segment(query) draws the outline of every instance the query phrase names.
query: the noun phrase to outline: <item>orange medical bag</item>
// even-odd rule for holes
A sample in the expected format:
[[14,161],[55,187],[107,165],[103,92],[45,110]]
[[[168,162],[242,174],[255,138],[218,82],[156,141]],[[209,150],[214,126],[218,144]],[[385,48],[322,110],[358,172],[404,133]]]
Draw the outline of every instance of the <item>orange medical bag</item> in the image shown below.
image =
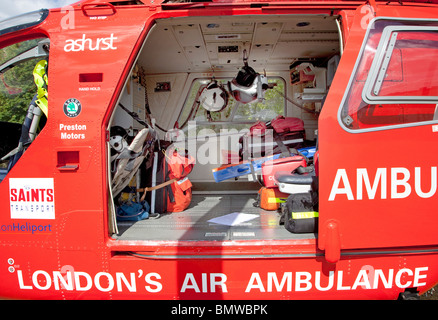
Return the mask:
[[277,210],[280,208],[280,204],[285,202],[289,195],[290,194],[280,192],[278,188],[275,187],[273,188],[262,187],[259,191],[258,194],[258,199],[257,204],[261,209],[269,211]]

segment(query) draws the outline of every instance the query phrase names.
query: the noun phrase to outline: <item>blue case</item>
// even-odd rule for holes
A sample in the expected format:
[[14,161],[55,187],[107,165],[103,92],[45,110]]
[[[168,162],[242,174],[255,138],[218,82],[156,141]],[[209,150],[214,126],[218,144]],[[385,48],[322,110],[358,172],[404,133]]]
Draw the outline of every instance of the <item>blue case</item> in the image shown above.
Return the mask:
[[302,153],[302,155],[303,155],[308,158],[313,158],[316,151],[316,147],[307,147],[298,149],[297,150]]

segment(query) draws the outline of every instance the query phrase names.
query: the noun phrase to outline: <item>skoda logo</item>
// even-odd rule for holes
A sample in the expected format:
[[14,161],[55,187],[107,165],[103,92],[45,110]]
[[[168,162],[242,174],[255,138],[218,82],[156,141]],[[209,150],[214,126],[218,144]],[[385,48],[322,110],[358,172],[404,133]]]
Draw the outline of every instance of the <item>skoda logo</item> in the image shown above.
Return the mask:
[[82,108],[81,104],[79,100],[75,98],[71,98],[71,99],[66,100],[63,106],[63,110],[66,116],[71,118],[76,117],[80,114]]

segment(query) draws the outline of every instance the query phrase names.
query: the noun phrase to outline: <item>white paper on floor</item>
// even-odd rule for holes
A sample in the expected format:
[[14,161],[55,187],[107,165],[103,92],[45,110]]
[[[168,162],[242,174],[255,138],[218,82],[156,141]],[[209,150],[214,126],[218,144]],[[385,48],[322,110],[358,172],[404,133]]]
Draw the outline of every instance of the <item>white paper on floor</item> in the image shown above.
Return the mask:
[[218,217],[208,220],[208,222],[210,222],[224,225],[233,226],[241,224],[259,217],[259,215],[255,214],[250,214],[235,212],[222,216]]

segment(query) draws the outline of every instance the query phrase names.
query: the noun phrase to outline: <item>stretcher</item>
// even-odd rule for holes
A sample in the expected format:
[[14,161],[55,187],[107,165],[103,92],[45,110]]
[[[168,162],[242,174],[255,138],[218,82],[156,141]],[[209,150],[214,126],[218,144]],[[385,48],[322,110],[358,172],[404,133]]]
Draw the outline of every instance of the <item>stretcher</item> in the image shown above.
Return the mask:
[[232,164],[224,165],[220,167],[213,169],[212,170],[213,175],[216,182],[220,182],[229,179],[245,175],[252,173],[251,164],[253,168],[254,172],[260,171],[263,163],[270,160],[274,160],[280,158],[281,154],[276,154],[271,156],[259,158],[254,159],[250,161],[242,161],[236,164]]

